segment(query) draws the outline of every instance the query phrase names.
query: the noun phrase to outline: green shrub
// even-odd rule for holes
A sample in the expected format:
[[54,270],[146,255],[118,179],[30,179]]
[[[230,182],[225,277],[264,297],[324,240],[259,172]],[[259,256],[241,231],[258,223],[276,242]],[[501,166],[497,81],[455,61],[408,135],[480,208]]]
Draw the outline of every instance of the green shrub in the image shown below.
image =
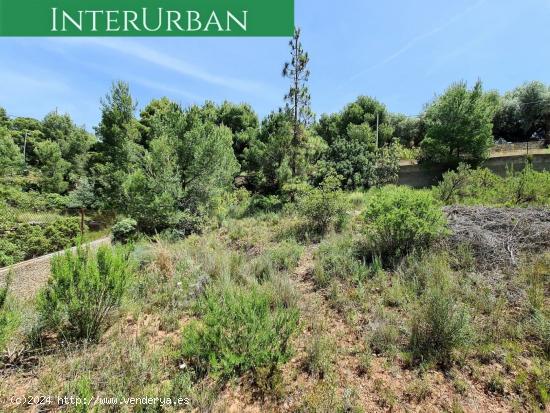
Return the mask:
[[537,311],[533,316],[530,324],[529,329],[533,337],[537,340],[542,351],[547,357],[550,357],[550,317],[541,312]]
[[456,349],[467,344],[470,338],[469,316],[467,311],[456,303],[456,299],[447,289],[440,287],[435,287],[428,290],[416,311],[413,315],[411,332],[410,345],[413,357],[416,361],[433,360],[445,366],[450,364],[452,357],[452,352]]
[[264,196],[262,195],[255,195],[251,197],[249,202],[248,211],[251,214],[259,212],[276,212],[280,211],[283,206],[283,203],[279,197],[275,195]]
[[124,218],[117,221],[113,226],[111,230],[113,241],[122,243],[126,243],[135,237],[137,233],[137,223],[134,219],[130,218]]
[[26,259],[37,257],[53,251],[50,242],[44,234],[44,230],[41,226],[28,224],[20,224],[10,238],[24,253]]
[[250,372],[257,379],[260,374],[262,379],[275,377],[280,364],[286,362],[290,356],[290,337],[296,331],[298,323],[298,313],[295,309],[273,306],[273,299],[269,293],[260,286],[243,287],[227,283],[221,283],[209,290],[199,303],[198,308],[200,320],[191,323],[184,329],[182,355],[195,369],[200,376],[208,374],[224,379]]
[[400,333],[398,327],[393,320],[381,320],[379,324],[375,327],[368,337],[368,343],[372,351],[376,354],[394,354],[398,349],[400,341]]
[[330,229],[339,230],[343,227],[347,219],[347,200],[343,192],[339,189],[340,183],[339,179],[333,176],[329,176],[323,182],[320,187],[311,189],[298,200],[297,207],[299,214],[303,216],[306,221],[306,231],[308,235],[319,236],[325,235]]
[[102,246],[94,253],[79,247],[75,253],[69,251],[64,254],[51,258],[51,276],[46,287],[40,292],[38,299],[38,310],[40,318],[40,329],[54,332],[67,339],[75,339],[98,340],[106,325],[111,312],[119,305],[131,274],[131,267],[123,250]]
[[367,226],[367,234],[371,241],[374,254],[390,260],[404,256],[416,248],[420,249],[428,246],[446,232],[444,216],[438,202],[433,198],[429,192],[415,190],[405,187],[388,186],[378,190],[372,190],[368,199],[364,215]]
[[442,180],[433,190],[433,195],[447,205],[459,203],[466,204],[505,206],[547,205],[550,201],[550,171],[536,172],[528,161],[520,172],[509,167],[504,178],[498,176],[486,168],[473,169],[464,164],[459,165],[456,171],[450,171],[444,174]]
[[71,246],[74,246],[80,233],[80,228],[79,219],[75,217],[62,217],[44,226],[26,223],[20,224],[14,224],[9,231],[6,231],[6,237],[0,241],[0,266],[7,265],[11,265],[24,259],[28,259],[59,251]]
[[24,255],[20,248],[14,243],[7,239],[0,239],[0,267],[10,266],[24,259]]
[[81,232],[80,229],[80,222],[78,217],[71,217],[69,218],[64,218],[58,219],[44,228],[44,235],[49,241],[49,246],[50,252],[60,251],[74,245]]
[[318,322],[313,325],[312,332],[309,343],[307,344],[306,351],[305,367],[308,373],[314,377],[320,379],[326,378],[331,371],[336,354],[336,344],[331,336],[325,333],[327,325]]
[[284,240],[275,247],[268,251],[268,256],[274,268],[279,271],[287,271],[293,269],[298,263],[303,250],[303,247],[294,240]]
[[321,243],[315,256],[316,260],[313,275],[314,281],[318,288],[327,288],[333,279],[338,279],[347,280],[357,284],[367,278],[368,274],[368,269],[357,257],[354,242],[347,236],[336,236],[325,240]]
[[9,279],[5,287],[0,287],[0,352],[2,352],[14,329],[16,324],[16,317],[14,311],[9,307],[8,299]]

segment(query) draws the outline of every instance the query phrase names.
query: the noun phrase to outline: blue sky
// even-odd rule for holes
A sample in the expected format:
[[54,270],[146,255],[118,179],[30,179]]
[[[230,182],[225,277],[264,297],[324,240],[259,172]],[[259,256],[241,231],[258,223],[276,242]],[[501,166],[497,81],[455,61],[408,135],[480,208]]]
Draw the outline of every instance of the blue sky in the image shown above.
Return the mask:
[[[311,90],[314,111],[318,114],[337,111],[361,94],[374,96],[384,102],[391,111],[414,115],[420,112],[424,104],[456,80],[474,81],[481,77],[487,89],[508,90],[528,80],[550,81],[550,0],[329,0],[296,0],[296,23],[303,28],[303,43],[311,58]],[[42,117],[52,109],[70,113],[77,123],[91,129],[99,120],[99,100],[108,90],[113,79],[128,80],[141,109],[151,98],[167,96],[185,105],[206,100],[248,102],[263,116],[281,105],[287,84],[281,77],[282,64],[288,56],[287,38],[112,38],[60,39],[38,38],[0,38],[0,104],[12,115]]]

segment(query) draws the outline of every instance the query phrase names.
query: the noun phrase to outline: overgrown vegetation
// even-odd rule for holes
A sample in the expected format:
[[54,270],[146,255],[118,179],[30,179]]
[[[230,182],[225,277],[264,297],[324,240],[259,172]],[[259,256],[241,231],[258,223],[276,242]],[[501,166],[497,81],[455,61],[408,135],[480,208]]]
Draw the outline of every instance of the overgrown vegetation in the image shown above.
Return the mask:
[[182,357],[201,375],[210,374],[214,377],[228,378],[251,372],[257,383],[270,382],[275,378],[282,363],[287,362],[291,354],[289,341],[297,326],[298,316],[296,309],[275,305],[273,297],[260,286],[243,287],[222,284],[208,291],[198,305],[199,321],[190,324],[183,333]]
[[75,253],[68,252],[52,259],[51,270],[52,276],[38,298],[37,306],[40,319],[39,326],[41,330],[54,332],[61,338],[67,340],[71,339],[97,341],[104,330],[114,309],[119,306],[131,274],[131,268],[124,250],[100,247],[96,253],[79,247]]
[[9,290],[9,285],[10,281],[9,277],[5,286],[0,287],[0,352],[3,351],[11,335],[15,329],[17,324],[17,317],[15,311],[11,307],[8,294]]
[[[527,84],[504,97],[459,82],[435,99],[418,119],[392,113],[375,98],[361,96],[338,113],[313,119],[307,82],[309,58],[298,30],[290,43],[291,58],[282,71],[291,84],[283,108],[260,120],[249,105],[228,103],[183,107],[165,98],[151,101],[138,114],[128,83],[116,82],[101,104],[101,120],[93,136],[73,123],[68,115],[50,114],[43,120],[9,117],[0,109],[0,266],[75,245],[81,226],[73,211],[86,212],[89,226],[111,225],[113,246],[62,252],[52,259],[50,278],[36,298],[25,290],[40,279],[18,277],[0,291],[0,401],[14,394],[117,398],[139,397],[185,398],[193,411],[245,410],[250,404],[261,411],[371,411],[396,409],[461,411],[461,405],[487,409],[546,411],[550,403],[550,276],[550,172],[537,172],[531,163],[500,177],[483,168],[472,168],[487,157],[494,137],[548,135],[547,85]],[[418,190],[395,185],[400,159],[417,157],[455,167],[434,188]],[[127,406],[128,411],[181,411],[183,406]],[[524,109],[529,95],[539,98],[532,111]],[[103,406],[81,406],[78,411],[102,410]]]
[[395,187],[389,186],[372,193],[366,204],[364,217],[367,224],[367,236],[374,254],[385,260],[391,261],[397,258],[402,257],[414,250],[425,248],[445,234],[445,220],[439,205],[429,192],[415,191],[405,187]]

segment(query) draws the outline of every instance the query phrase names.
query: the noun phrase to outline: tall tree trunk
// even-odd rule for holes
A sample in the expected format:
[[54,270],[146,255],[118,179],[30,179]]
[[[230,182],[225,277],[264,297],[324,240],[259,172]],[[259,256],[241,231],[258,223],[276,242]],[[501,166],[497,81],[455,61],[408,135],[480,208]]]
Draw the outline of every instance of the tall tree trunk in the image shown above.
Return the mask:
[[293,176],[296,176],[297,171],[296,160],[296,149],[298,148],[299,140],[299,128],[298,109],[299,101],[298,103],[299,85],[299,73],[298,69],[299,61],[298,63],[299,55],[299,40],[297,36],[295,36],[295,46],[294,57],[296,68],[294,76],[294,106],[293,145],[294,147],[292,153],[291,167]]

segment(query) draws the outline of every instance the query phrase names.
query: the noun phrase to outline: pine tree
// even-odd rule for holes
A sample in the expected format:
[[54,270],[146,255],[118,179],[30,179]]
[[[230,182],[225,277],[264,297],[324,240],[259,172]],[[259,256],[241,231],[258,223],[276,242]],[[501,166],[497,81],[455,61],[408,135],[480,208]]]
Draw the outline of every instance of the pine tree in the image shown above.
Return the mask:
[[305,127],[313,120],[313,113],[310,106],[311,98],[307,84],[310,74],[308,67],[309,59],[308,53],[304,51],[301,41],[301,30],[296,28],[292,39],[289,43],[291,51],[291,61],[285,63],[282,74],[286,78],[290,79],[291,85],[289,92],[285,97],[287,111],[292,120],[293,133],[290,164],[293,176],[298,174],[299,157],[305,152]]

